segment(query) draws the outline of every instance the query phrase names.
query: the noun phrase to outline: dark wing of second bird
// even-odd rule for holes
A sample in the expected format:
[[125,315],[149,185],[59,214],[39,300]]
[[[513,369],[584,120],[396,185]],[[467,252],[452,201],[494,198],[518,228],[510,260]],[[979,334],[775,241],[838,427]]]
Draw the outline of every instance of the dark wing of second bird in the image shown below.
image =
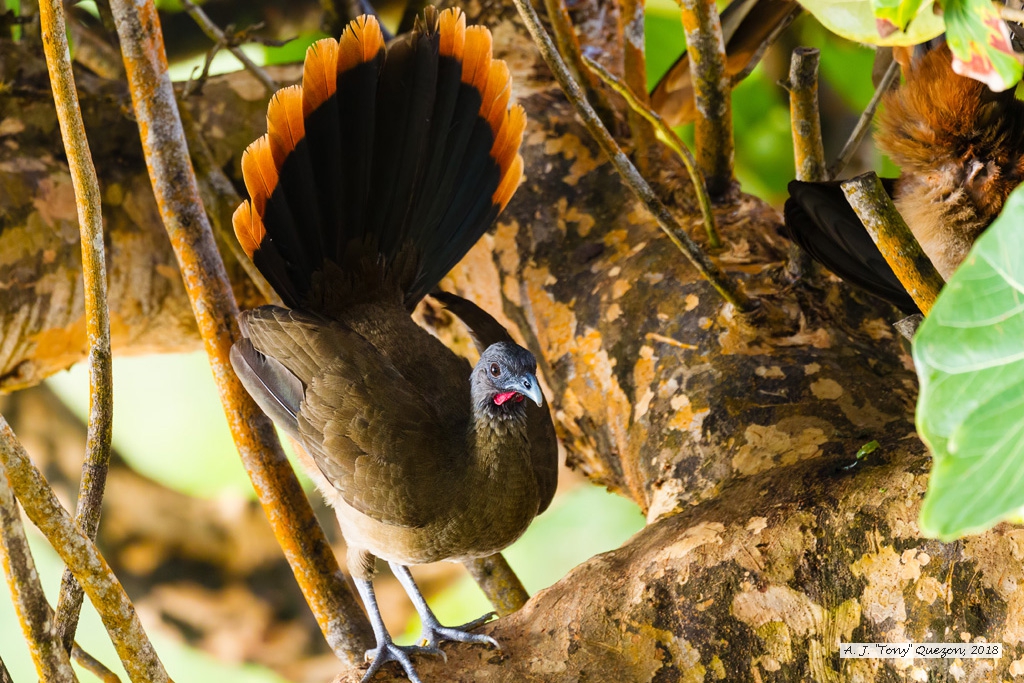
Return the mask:
[[[872,240],[866,229],[849,204],[840,186],[840,181],[814,182],[792,181],[788,186],[790,197],[785,203],[784,214],[785,223],[791,238],[813,257],[843,279],[893,304],[908,314],[920,311]],[[883,187],[892,196],[895,179],[882,179]]]

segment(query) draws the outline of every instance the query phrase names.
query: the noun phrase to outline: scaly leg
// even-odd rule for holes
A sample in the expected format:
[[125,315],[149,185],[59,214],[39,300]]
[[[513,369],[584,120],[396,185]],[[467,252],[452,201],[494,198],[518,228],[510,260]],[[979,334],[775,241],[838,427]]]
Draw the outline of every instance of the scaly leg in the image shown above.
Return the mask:
[[499,643],[493,638],[487,635],[466,632],[489,621],[494,615],[493,611],[467,624],[457,627],[446,627],[440,624],[416,585],[408,568],[404,566],[390,561],[389,565],[408,595],[420,617],[423,625],[421,636],[421,641],[426,641],[426,649],[433,651],[438,651],[438,643],[443,640],[473,643],[484,643],[489,644],[495,648],[500,649]]
[[415,646],[399,646],[394,644],[381,616],[372,585],[371,581],[360,579],[353,580],[367,610],[376,639],[376,647],[366,652],[366,659],[372,658],[372,662],[361,682],[366,683],[380,668],[383,664],[389,661],[396,661],[401,665],[411,683],[422,683],[416,672],[409,656],[411,654],[444,654],[436,648],[427,648]]

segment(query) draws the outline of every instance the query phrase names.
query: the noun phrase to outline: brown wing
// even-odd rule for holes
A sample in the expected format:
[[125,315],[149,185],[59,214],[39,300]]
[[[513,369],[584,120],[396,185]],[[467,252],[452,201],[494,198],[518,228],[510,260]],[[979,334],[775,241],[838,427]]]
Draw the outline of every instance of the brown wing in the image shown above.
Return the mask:
[[[557,487],[558,473],[558,457],[557,440],[548,404],[537,406],[531,402],[527,402],[527,431],[531,449],[531,459],[540,494],[539,514],[549,506]],[[481,352],[492,344],[503,341],[513,341],[505,328],[489,314],[474,303],[451,293],[435,291],[432,295],[461,320],[468,327],[477,349]]]
[[407,380],[371,343],[342,324],[300,312],[274,307],[264,307],[245,313],[245,327],[255,349],[279,361],[301,381],[305,390],[297,417],[299,439],[320,470],[350,506],[379,521],[409,527],[424,526],[443,511],[466,451],[466,425],[442,424],[429,397]]

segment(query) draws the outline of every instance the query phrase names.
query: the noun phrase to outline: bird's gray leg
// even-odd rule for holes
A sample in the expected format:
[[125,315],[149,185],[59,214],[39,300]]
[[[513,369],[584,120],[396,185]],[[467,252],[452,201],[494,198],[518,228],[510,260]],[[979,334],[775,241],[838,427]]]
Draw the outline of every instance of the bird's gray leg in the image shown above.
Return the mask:
[[489,613],[478,619],[458,627],[446,627],[440,624],[416,585],[408,568],[404,566],[390,561],[389,565],[408,595],[421,619],[422,623],[421,641],[426,641],[427,649],[437,649],[439,642],[443,640],[474,643],[486,643],[500,650],[500,644],[493,638],[487,635],[468,633],[467,631],[485,623],[495,616],[493,612]]
[[383,664],[389,661],[396,661],[401,665],[411,683],[422,683],[416,672],[409,656],[412,653],[435,654],[443,654],[435,648],[426,648],[414,646],[399,646],[394,644],[381,616],[371,581],[362,579],[353,579],[357,589],[366,608],[376,640],[376,647],[366,652],[366,659],[372,659],[372,663],[362,679],[362,683],[366,683],[380,668]]

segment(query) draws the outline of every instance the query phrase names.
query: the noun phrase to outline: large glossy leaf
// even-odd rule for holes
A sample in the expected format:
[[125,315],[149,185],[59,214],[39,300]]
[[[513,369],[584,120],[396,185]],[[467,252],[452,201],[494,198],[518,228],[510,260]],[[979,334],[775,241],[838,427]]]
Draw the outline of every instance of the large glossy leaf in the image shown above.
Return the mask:
[[975,245],[968,258],[949,281],[914,340],[913,353],[921,385],[916,418],[919,433],[931,449],[935,461],[919,521],[923,533],[946,540],[987,529],[1001,520],[1020,517],[1024,508],[1024,186],[1011,195],[1000,217]]
[[[934,15],[931,2],[922,2],[904,30],[896,30],[883,37],[879,33],[872,0],[800,0],[801,5],[811,13],[832,32],[851,40],[867,44],[893,46],[898,45],[915,45],[936,37],[944,31],[944,23],[942,17]],[[907,18],[900,15],[900,22]]]
[[953,67],[955,72],[984,82],[994,91],[1003,91],[1015,85],[1021,79],[1022,66],[1014,54],[1010,42],[1008,29],[990,0],[942,0],[947,33],[947,40],[954,55]]

